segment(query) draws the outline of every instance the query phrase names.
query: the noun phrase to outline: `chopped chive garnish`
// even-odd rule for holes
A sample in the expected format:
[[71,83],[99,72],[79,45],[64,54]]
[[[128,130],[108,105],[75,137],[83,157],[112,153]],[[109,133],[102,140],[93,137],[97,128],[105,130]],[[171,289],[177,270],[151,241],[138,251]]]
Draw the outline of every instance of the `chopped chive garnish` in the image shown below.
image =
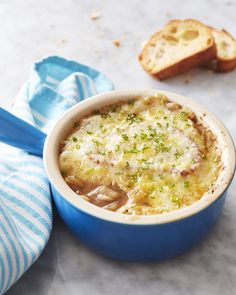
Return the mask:
[[150,164],[150,162],[148,162],[148,160],[144,158],[139,161],[143,162],[147,164]]
[[189,181],[184,181],[183,185],[185,186],[183,187],[189,187]]
[[186,120],[186,118],[188,114],[187,112],[182,111],[181,114],[181,118],[184,120]]
[[134,144],[133,147],[128,150],[125,151],[125,153],[134,153],[135,154],[140,152],[137,148],[136,144]]
[[91,174],[92,172],[93,174],[94,170],[93,168],[89,168],[87,171],[87,173]]
[[144,152],[146,150],[151,148],[148,146],[146,146],[142,148],[142,152]]
[[181,153],[178,149],[176,149],[176,153],[174,154],[177,160],[178,158],[179,160],[179,157],[183,155],[182,151]]
[[145,166],[144,167],[143,165],[142,170],[148,170],[149,168],[149,166],[147,165]]
[[104,126],[101,130],[102,133],[105,133],[107,130]]
[[131,100],[127,103],[131,106],[134,106],[135,101],[133,100]]
[[145,140],[147,138],[147,134],[143,132],[141,132],[140,136],[142,140]]
[[179,208],[180,208],[182,204],[182,200],[177,196],[176,195],[172,195],[171,197],[171,201],[176,204],[177,204]]
[[130,165],[129,166],[129,162],[126,161],[126,169],[128,169]]
[[93,139],[92,142],[96,144],[97,146],[101,146],[101,142],[100,144],[97,140]]
[[119,151],[120,150],[120,146],[118,145],[115,146],[115,151]]
[[128,134],[122,134],[123,141],[124,140],[126,141],[130,138],[126,135]]
[[171,201],[174,202],[178,202],[179,201],[179,197],[175,195],[172,195],[171,197]]
[[87,134],[92,135],[93,133],[91,131],[87,131],[86,130]]
[[106,118],[111,117],[109,113],[101,113],[101,116],[102,118]]
[[104,151],[99,151],[99,154],[104,155],[107,153]]
[[138,117],[137,114],[133,113],[134,114],[128,114],[128,116],[126,118],[126,122],[130,123],[128,124],[130,125],[136,122],[137,123],[142,121],[142,118]]
[[127,175],[128,178],[133,181],[136,182],[138,178],[138,175],[136,174],[132,174],[134,175]]
[[72,138],[73,142],[77,142],[79,140],[75,137]]

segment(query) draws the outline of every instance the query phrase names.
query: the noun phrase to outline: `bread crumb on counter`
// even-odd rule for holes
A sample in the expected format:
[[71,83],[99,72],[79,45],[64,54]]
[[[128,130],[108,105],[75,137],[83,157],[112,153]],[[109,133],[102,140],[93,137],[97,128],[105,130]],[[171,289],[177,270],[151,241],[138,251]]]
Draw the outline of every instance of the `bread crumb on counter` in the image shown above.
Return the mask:
[[187,75],[186,77],[185,75],[185,79],[184,81],[187,85],[192,79],[192,75]]
[[97,11],[95,11],[91,13],[90,16],[91,20],[96,20],[100,18],[101,17],[101,13]]
[[113,41],[113,45],[117,47],[121,46],[120,45],[120,41],[118,39],[114,39]]

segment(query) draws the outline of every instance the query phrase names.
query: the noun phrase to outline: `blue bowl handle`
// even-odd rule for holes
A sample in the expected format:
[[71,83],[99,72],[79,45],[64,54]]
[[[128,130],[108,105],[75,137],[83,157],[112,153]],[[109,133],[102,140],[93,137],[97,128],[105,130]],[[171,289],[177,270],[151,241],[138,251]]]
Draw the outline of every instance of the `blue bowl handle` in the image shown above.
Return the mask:
[[30,153],[38,156],[42,156],[43,150],[44,142],[46,138],[46,134],[24,121],[13,115],[9,112],[0,107],[0,142],[19,148]]

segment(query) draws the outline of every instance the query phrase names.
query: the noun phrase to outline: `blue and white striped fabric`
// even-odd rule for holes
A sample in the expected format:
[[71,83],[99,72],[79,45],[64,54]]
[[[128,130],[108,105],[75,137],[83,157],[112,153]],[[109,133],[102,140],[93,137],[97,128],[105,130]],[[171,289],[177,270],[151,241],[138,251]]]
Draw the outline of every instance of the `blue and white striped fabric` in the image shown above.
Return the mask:
[[[44,171],[42,159],[6,145],[1,144],[0,149],[0,294],[3,294],[13,283],[17,281],[20,277],[40,255],[46,244],[50,235],[52,224],[52,215],[51,200],[49,184]],[[45,59],[35,64],[29,80],[23,87],[14,105],[13,113],[19,117],[36,126],[46,132],[52,127],[55,121],[64,111],[80,101],[94,94],[108,91],[113,89],[112,83],[100,73],[91,68],[72,61],[68,61],[62,58],[53,56]]]

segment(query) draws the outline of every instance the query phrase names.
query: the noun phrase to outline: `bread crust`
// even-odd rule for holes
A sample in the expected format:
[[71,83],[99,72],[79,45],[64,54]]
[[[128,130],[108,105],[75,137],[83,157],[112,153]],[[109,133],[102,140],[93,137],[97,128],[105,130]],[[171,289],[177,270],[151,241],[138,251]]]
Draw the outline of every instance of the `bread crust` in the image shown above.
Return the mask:
[[[195,23],[204,27],[204,29],[209,30],[209,40],[211,41],[207,46],[197,53],[175,62],[175,63],[159,71],[150,71],[145,65],[142,61],[145,57],[145,53],[146,49],[150,46],[153,41],[153,38],[155,38],[162,33],[162,30],[155,33],[151,37],[147,43],[142,50],[139,56],[139,61],[145,71],[161,80],[163,80],[175,76],[184,72],[194,67],[200,66],[204,64],[208,61],[214,59],[216,56],[216,46],[210,29],[201,23],[195,20],[189,19],[183,21],[188,22]],[[180,21],[178,20],[171,20],[164,28],[175,24],[178,25]]]
[[205,65],[204,63],[204,67],[212,70],[217,73],[226,73],[231,71],[235,69],[236,67],[236,57],[235,59],[227,60],[222,60],[218,58],[219,59],[214,59],[210,61],[208,61]]
[[210,60],[216,56],[216,47],[214,43],[213,42],[213,46],[203,51],[199,52],[192,56],[188,57],[173,65],[163,70],[156,74],[155,75],[159,80],[163,80],[177,75],[182,73],[190,69],[203,65],[205,62]]
[[217,66],[215,70],[215,71],[220,73],[229,72],[235,69],[236,65],[236,57],[235,59],[226,61],[227,60],[222,60],[218,59],[217,62]]

